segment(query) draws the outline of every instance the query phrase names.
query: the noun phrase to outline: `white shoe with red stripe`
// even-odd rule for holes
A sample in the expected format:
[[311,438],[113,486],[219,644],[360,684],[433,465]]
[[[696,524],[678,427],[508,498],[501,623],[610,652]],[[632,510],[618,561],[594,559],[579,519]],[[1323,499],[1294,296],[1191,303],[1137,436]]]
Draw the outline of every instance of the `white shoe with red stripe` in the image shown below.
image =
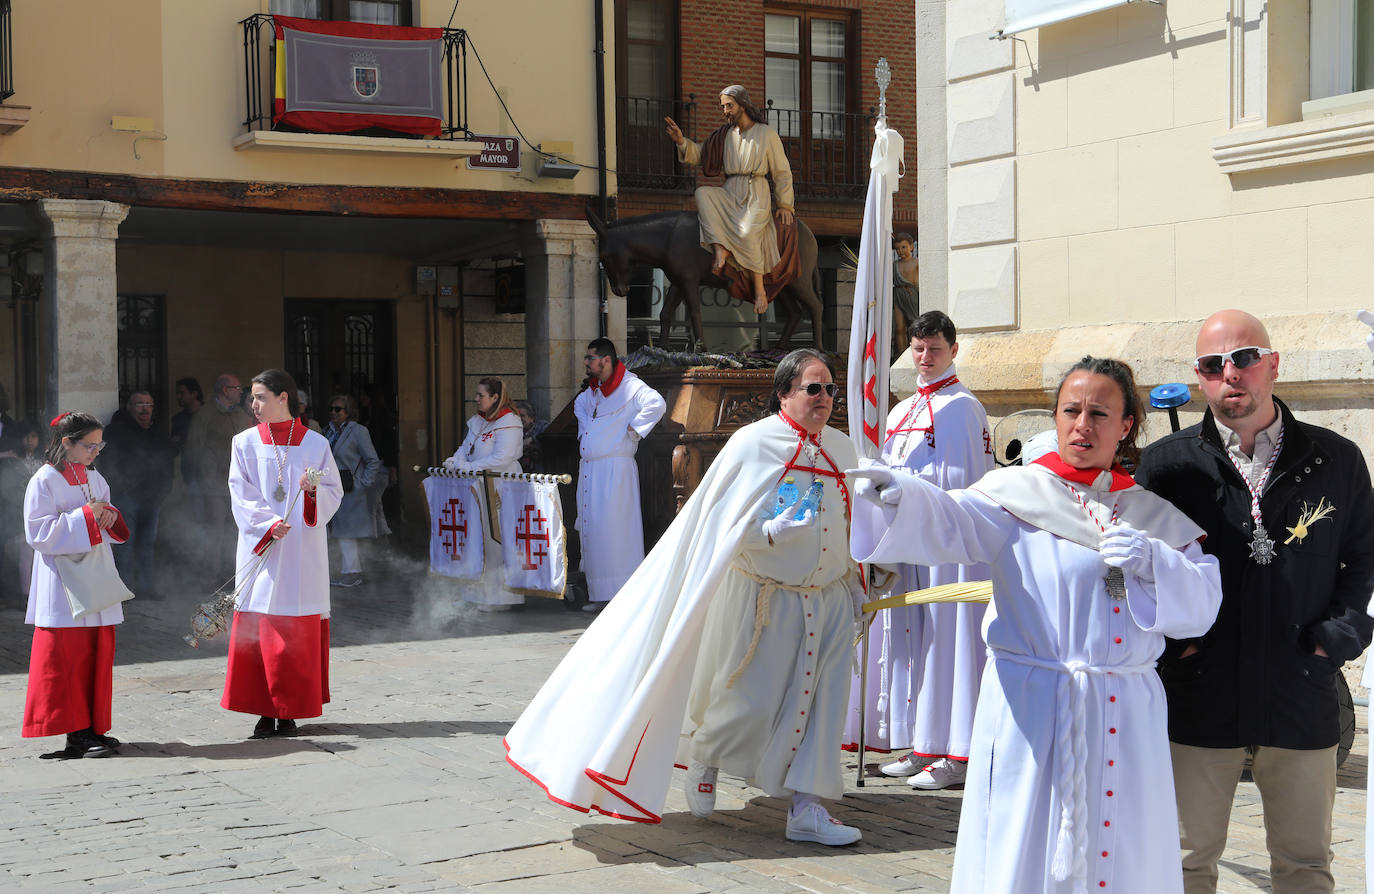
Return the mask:
[[718,772],[717,768],[708,767],[696,761],[689,761],[684,781],[684,792],[690,812],[697,817],[706,818],[713,814],[715,803],[715,788]]
[[964,785],[967,774],[967,761],[955,761],[946,757],[934,761],[908,780],[908,784],[913,788],[925,790],[937,790]]
[[930,762],[926,759],[917,757],[914,753],[909,753],[896,761],[880,766],[879,770],[883,775],[891,777],[908,777],[917,774]]
[[858,828],[846,826],[831,817],[826,809],[818,803],[812,802],[796,813],[789,812],[785,835],[788,840],[813,842],[831,846],[839,846],[853,844],[861,839],[862,833]]

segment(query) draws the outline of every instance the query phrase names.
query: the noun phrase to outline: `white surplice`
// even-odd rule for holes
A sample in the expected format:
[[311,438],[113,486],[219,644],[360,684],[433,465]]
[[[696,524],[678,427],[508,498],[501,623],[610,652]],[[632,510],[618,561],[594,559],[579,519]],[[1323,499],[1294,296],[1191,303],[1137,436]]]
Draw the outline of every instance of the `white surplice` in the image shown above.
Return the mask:
[[[273,446],[264,425],[256,425],[235,435],[232,441],[229,486],[233,513],[238,527],[236,567],[240,591],[238,611],[284,616],[330,616],[329,576],[326,527],[342,500],[343,493],[338,470],[326,437],[307,429],[298,446]],[[293,495],[300,493],[300,478],[307,468],[325,470],[316,490],[316,516],[312,525],[304,519],[306,497],[299,495],[286,518]],[[266,549],[259,568],[259,554],[272,527],[283,519],[292,527],[285,537]],[[285,495],[279,501],[275,496],[279,480]]]
[[573,401],[578,430],[580,460],[577,487],[577,528],[581,535],[581,567],[585,574],[591,602],[605,602],[615,596],[644,558],[639,478],[635,458],[638,442],[649,434],[666,411],[666,402],[657,392],[617,361],[617,367],[624,375],[608,396],[595,386],[584,389]]
[[[818,591],[773,590],[768,623],[753,661],[735,684],[741,693],[771,692],[777,704],[757,706],[749,725],[751,742],[735,743],[716,737],[728,772],[752,773],[758,784],[833,796],[831,778],[839,775],[839,742],[848,677],[849,638],[857,576],[847,554],[834,479],[826,478],[825,510],[810,536],[775,557],[764,556],[758,529],[800,441],[791,427],[776,415],[742,428],[731,437],[673,523],[618,595],[574,645],[505,738],[509,761],[541,786],[553,801],[575,809],[644,822],[658,822],[684,734],[699,729],[687,716],[689,693],[698,664],[729,680],[750,637],[759,585],[744,572],[818,586]],[[854,458],[853,444],[838,430],[825,428],[820,445],[841,468]],[[847,627],[838,644],[808,649],[801,643],[831,634],[842,610]],[[735,716],[737,699],[717,703],[723,715]],[[804,473],[791,473],[803,492],[811,477]],[[816,602],[825,607],[808,619],[805,605]]]
[[[968,757],[982,669],[987,659],[981,629],[987,605],[976,603],[895,607],[877,614],[870,629],[865,745],[873,749],[912,750],[922,757]],[[969,487],[994,467],[986,413],[977,398],[960,382],[952,365],[936,382],[921,385],[932,390],[928,397],[918,392],[896,406],[888,416],[882,459],[886,465],[905,468],[944,490]],[[881,587],[875,598],[951,583],[987,580],[991,574],[985,565],[942,564],[934,566],[902,565],[893,570],[893,579],[885,580],[881,569],[876,577]],[[854,675],[844,742],[857,745],[860,710],[858,673]]]
[[[946,492],[911,475],[898,475],[903,495],[896,509],[857,503],[851,544],[859,561],[990,564],[996,613],[985,631],[991,657],[982,679],[951,887],[958,894],[1060,894],[1098,888],[1166,894],[1183,890],[1164,691],[1153,667],[1167,637],[1199,636],[1212,626],[1221,597],[1218,565],[1195,541],[1203,533],[1169,505],[1121,476],[1102,471],[1091,484],[1073,483],[1082,506],[1064,478],[1042,465],[994,470],[971,489]],[[1112,599],[1104,583],[1106,568],[1095,547],[1115,508],[1122,520],[1162,541],[1152,551],[1153,583],[1126,574],[1126,598]],[[1056,881],[1051,871],[1058,854],[1070,870],[1067,880]]]
[[121,623],[124,618],[120,604],[75,620],[57,569],[56,556],[89,553],[95,544],[107,541],[124,542],[118,535],[128,536],[121,517],[114,531],[101,531],[95,524],[93,515],[84,508],[90,500],[110,502],[110,487],[98,470],[72,466],[67,475],[46,463],[28,481],[24,501],[25,538],[34,551],[25,623],[39,627],[56,628],[108,626]]
[[[521,473],[519,460],[523,447],[523,427],[518,415],[509,409],[495,419],[489,421],[478,413],[467,420],[467,435],[457,451],[442,464],[452,470],[488,470],[498,472]],[[468,603],[493,605],[525,603],[523,595],[512,592],[505,587],[501,546],[493,537],[492,526],[495,516],[488,508],[488,494],[494,491],[485,479],[476,479],[476,488],[480,509],[479,516],[484,538],[482,577],[476,582],[459,582],[459,596]]]

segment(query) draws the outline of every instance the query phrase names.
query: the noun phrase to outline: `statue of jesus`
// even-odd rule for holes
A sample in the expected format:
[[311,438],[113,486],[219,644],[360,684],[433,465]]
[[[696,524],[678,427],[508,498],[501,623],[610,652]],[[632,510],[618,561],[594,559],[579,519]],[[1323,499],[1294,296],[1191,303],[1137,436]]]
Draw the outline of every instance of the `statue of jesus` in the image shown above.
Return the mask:
[[[734,84],[720,92],[720,107],[726,123],[700,144],[686,138],[675,121],[667,116],[667,134],[677,146],[679,160],[689,164],[700,164],[706,176],[725,175],[724,187],[702,186],[695,191],[702,245],[714,253],[713,273],[724,275],[727,264],[747,272],[752,279],[754,308],[758,314],[766,313],[770,297],[764,275],[773,271],[781,259],[773,218],[788,228],[794,224],[794,199],[791,170],[779,135],[764,122],[764,114],[752,104],[745,88]],[[778,206],[774,213],[767,178],[771,174]]]

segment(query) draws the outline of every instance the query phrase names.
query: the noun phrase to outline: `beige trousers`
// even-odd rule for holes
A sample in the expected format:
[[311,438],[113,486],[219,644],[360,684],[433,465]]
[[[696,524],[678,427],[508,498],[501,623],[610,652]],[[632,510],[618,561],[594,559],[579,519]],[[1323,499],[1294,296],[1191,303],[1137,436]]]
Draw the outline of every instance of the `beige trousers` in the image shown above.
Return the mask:
[[[1333,890],[1331,832],[1336,783],[1336,746],[1318,750],[1298,750],[1269,747],[1256,747],[1251,772],[1261,795],[1273,894],[1330,894]],[[1185,894],[1211,894],[1217,890],[1218,863],[1225,848],[1231,808],[1246,756],[1246,748],[1205,748],[1170,743],[1178,805]]]

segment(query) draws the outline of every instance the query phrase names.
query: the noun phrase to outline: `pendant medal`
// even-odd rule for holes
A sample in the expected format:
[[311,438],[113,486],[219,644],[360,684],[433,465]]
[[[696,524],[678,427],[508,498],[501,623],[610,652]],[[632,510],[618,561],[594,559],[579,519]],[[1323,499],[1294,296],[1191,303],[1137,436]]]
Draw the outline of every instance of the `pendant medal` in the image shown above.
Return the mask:
[[1124,573],[1119,567],[1110,567],[1104,578],[1104,582],[1107,590],[1111,598],[1116,601],[1124,600],[1126,597],[1126,589],[1124,577]]
[[283,486],[279,484],[276,488],[273,495],[275,500],[279,502],[284,500],[286,496]]
[[1253,537],[1250,547],[1251,557],[1260,565],[1267,565],[1271,563],[1275,555],[1275,541],[1267,537],[1267,533],[1263,525],[1256,523]]

